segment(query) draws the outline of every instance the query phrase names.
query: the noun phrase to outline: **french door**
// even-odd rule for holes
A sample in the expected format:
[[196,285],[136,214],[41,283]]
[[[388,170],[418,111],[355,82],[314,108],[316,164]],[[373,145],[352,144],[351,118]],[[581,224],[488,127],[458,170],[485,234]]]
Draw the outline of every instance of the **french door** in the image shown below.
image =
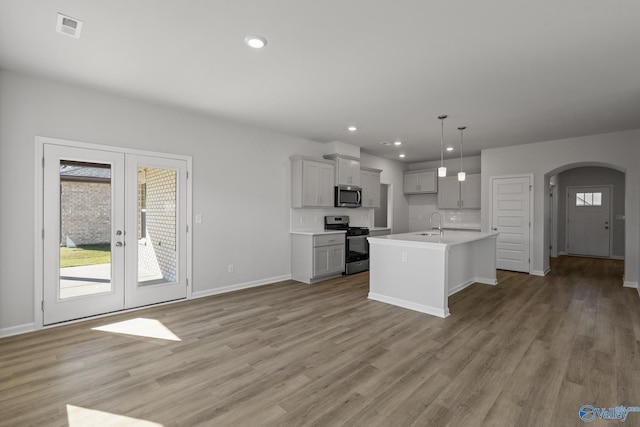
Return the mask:
[[186,274],[187,239],[186,234],[186,161],[182,160],[46,143],[43,147],[44,161],[43,182],[43,324],[45,325],[187,297]]

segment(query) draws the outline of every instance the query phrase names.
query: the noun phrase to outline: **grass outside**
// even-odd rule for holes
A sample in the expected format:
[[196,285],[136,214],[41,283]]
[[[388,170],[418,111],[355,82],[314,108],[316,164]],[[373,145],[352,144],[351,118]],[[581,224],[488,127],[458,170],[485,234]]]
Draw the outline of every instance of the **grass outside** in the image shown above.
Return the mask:
[[110,255],[110,243],[104,243],[100,244],[81,245],[75,248],[60,247],[60,268],[91,265],[102,264],[106,264],[111,262]]

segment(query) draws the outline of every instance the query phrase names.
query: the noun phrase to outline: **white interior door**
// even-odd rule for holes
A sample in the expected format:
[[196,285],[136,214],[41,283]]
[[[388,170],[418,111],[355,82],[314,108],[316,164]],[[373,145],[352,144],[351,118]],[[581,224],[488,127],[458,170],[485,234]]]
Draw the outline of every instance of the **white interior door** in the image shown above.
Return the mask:
[[530,215],[530,202],[531,180],[529,176],[520,177],[492,178],[492,229],[499,232],[497,239],[497,260],[496,267],[500,269],[530,273],[530,242],[531,238]]
[[47,325],[187,297],[187,160],[129,154],[120,152],[45,143],[43,147],[44,160],[43,179],[43,324]]
[[606,257],[610,256],[611,227],[610,222],[610,189],[606,187],[570,187],[566,190],[568,194],[567,203],[567,253],[575,255],[582,255]]
[[127,186],[127,219],[126,258],[127,272],[125,306],[129,308],[185,298],[187,294],[186,271],[186,220],[187,166],[186,161],[139,155],[126,155],[127,175],[133,183]]
[[44,226],[43,247],[43,321],[45,325],[123,309],[124,291],[124,176],[125,162],[123,153],[86,149],[50,144],[44,144],[43,221]]

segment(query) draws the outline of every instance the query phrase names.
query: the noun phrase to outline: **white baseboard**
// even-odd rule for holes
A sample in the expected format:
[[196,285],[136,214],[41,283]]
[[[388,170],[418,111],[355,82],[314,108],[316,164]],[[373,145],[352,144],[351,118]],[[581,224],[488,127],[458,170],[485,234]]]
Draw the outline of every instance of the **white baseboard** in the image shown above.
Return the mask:
[[531,270],[530,274],[532,275],[544,277],[545,275],[549,273],[550,269],[550,267],[547,267],[544,271],[542,270]]
[[497,279],[492,279],[479,277],[475,277],[468,281],[464,282],[452,287],[448,291],[448,296],[450,296],[458,292],[459,292],[473,284],[476,283],[491,285],[497,285]]
[[291,275],[284,275],[268,278],[262,279],[254,281],[236,284],[229,286],[224,287],[192,292],[192,298],[200,298],[215,295],[226,293],[234,291],[256,287],[271,284],[282,281],[291,279]]
[[[625,258],[625,256],[621,255],[612,255],[607,258],[608,257],[604,257],[605,259],[624,260]],[[559,252],[558,255],[561,256],[568,256],[569,254],[565,252]],[[586,255],[572,255],[570,256],[581,257],[590,257],[592,256]],[[603,258],[601,257],[593,257],[596,258]]]
[[623,280],[623,287],[638,289],[640,294],[640,289],[638,286],[638,282],[626,281]]
[[29,323],[27,324],[19,325],[11,327],[0,329],[0,338],[31,332],[36,330],[35,323]]
[[448,296],[450,296],[456,293],[461,291],[466,288],[472,284],[476,282],[475,278],[474,280],[470,280],[466,282],[464,282],[450,288],[449,288],[448,292]]
[[483,284],[492,285],[497,285],[498,283],[497,279],[495,278],[488,278],[476,277],[472,280],[474,280],[474,282]]
[[431,315],[440,317],[445,318],[449,316],[449,311],[448,307],[444,310],[435,307],[419,304],[413,302],[391,297],[373,293],[368,293],[368,299],[369,299],[393,305],[412,310]]

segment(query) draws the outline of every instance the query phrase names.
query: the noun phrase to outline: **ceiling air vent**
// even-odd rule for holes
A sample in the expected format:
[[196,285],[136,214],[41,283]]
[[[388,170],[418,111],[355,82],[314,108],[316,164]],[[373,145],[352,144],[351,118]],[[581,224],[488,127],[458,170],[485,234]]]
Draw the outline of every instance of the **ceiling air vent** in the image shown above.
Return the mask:
[[83,22],[77,19],[58,13],[57,18],[56,32],[64,34],[77,39],[80,37],[80,33],[83,25]]

